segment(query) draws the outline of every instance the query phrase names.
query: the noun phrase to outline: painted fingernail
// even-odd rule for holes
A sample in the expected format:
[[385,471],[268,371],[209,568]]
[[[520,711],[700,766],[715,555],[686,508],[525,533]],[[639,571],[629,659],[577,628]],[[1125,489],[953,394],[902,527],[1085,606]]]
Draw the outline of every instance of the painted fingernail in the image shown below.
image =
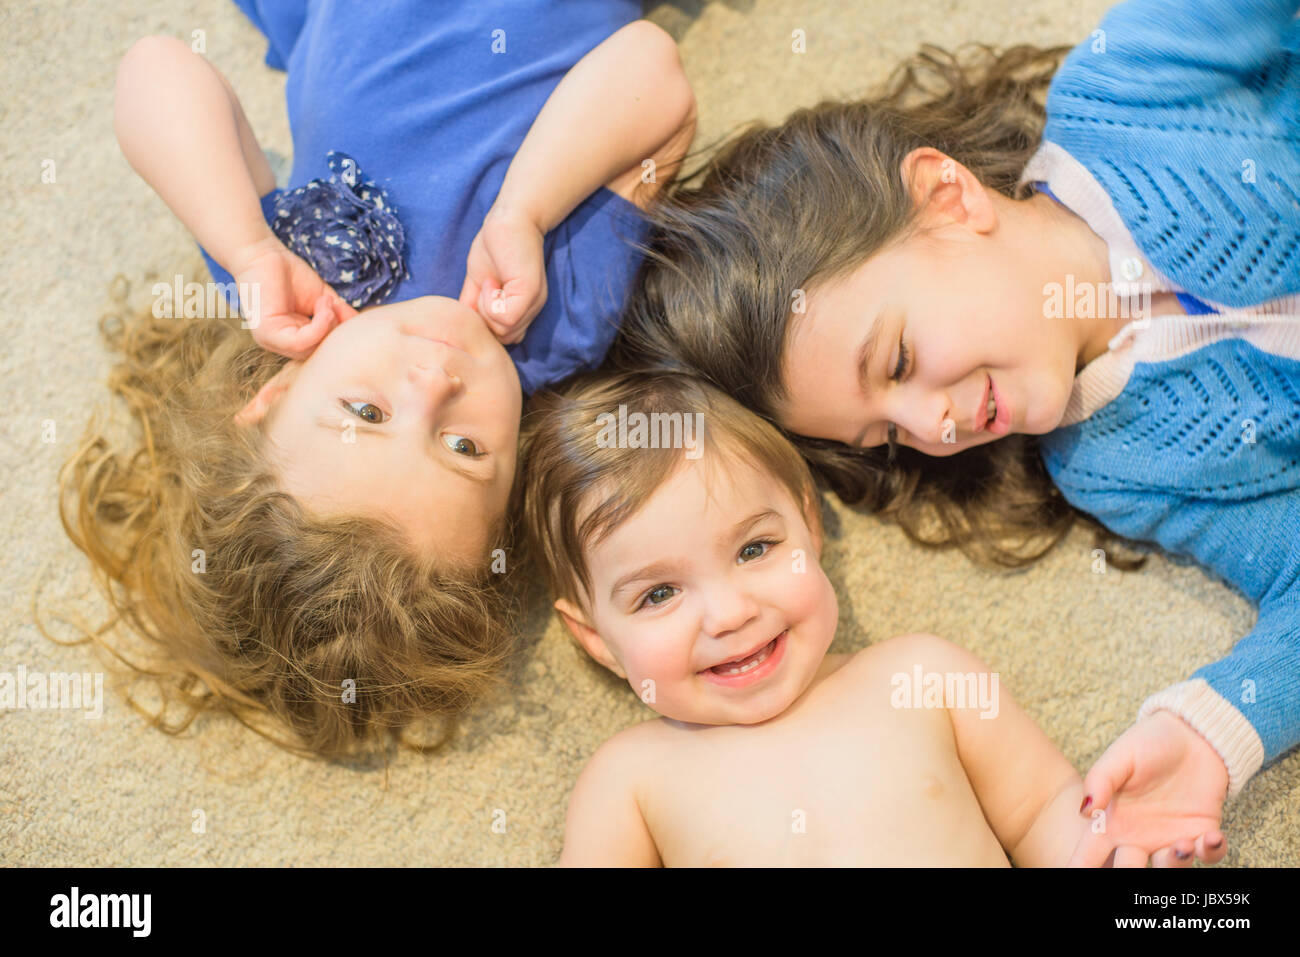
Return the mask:
[[1186,860],[1190,855],[1185,851],[1175,849],[1175,855],[1178,859],[1182,860]]
[[1092,799],[1091,796],[1086,796],[1080,807],[1080,813],[1084,813],[1092,803]]

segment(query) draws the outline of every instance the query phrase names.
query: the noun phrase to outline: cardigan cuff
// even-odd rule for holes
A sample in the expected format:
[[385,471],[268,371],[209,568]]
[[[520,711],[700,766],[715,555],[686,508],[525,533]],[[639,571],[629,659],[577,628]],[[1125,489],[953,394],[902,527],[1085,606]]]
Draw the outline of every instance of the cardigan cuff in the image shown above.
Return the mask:
[[1229,778],[1228,799],[1235,798],[1250,778],[1262,767],[1264,760],[1264,747],[1257,731],[1242,714],[1203,679],[1197,678],[1174,685],[1149,697],[1140,707],[1139,720],[1159,710],[1166,710],[1180,717],[1210,743],[1225,763]]

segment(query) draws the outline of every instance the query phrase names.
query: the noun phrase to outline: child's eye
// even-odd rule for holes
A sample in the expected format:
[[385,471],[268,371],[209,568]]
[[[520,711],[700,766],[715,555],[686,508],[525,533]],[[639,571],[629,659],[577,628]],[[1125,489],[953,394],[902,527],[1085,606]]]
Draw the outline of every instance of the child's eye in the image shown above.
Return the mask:
[[676,592],[675,586],[663,585],[659,585],[646,592],[636,607],[636,611],[648,604],[653,606],[660,605],[671,599]]
[[475,442],[467,437],[451,434],[444,435],[444,441],[453,452],[469,457],[479,457],[487,453],[480,452]]
[[891,376],[892,381],[900,381],[908,367],[910,355],[905,343],[900,336],[899,347],[899,357],[897,365]]
[[343,406],[354,415],[368,422],[379,424],[387,421],[389,415],[372,403],[366,402],[341,400]]
[[738,564],[747,562],[763,556],[769,548],[775,546],[779,542],[772,540],[759,540],[745,544],[738,554]]

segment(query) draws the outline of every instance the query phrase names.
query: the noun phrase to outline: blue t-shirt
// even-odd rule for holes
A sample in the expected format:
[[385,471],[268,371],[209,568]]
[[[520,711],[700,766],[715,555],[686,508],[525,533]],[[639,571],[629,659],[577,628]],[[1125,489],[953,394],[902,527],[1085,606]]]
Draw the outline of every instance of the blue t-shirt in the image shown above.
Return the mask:
[[[339,0],[235,0],[269,40],[266,64],[287,71],[286,96],[294,147],[290,189],[330,175],[326,157],[332,149],[354,157],[364,177],[383,187],[404,228],[408,274],[386,302],[428,295],[460,296],[469,248],[504,179],[507,168],[544,103],[566,73],[589,51],[641,14],[637,0],[517,0],[507,3],[418,0],[373,0],[364,4]],[[602,186],[546,236],[544,244],[548,298],[522,342],[508,347],[526,394],[600,363],[616,332],[619,313],[641,257],[633,245],[644,241],[648,225],[635,205]],[[229,282],[228,274],[208,258],[216,281]],[[262,198],[269,222],[278,191]]]

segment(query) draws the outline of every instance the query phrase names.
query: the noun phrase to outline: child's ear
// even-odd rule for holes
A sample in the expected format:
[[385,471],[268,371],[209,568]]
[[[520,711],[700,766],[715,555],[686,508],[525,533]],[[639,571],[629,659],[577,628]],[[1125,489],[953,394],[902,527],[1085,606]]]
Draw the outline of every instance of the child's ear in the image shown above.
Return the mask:
[[610,652],[607,645],[601,637],[588,623],[581,609],[564,598],[555,600],[554,606],[572,635],[591,657],[621,678],[626,679],[626,673],[615,657]]
[[997,223],[997,214],[988,192],[973,173],[960,163],[933,147],[918,147],[907,154],[900,165],[903,182],[911,195],[914,207],[929,219],[936,216],[965,225],[977,233],[989,232]]
[[235,417],[236,424],[242,426],[255,426],[261,423],[274,405],[284,393],[296,375],[301,362],[290,360],[266,383],[259,390],[253,398]]

